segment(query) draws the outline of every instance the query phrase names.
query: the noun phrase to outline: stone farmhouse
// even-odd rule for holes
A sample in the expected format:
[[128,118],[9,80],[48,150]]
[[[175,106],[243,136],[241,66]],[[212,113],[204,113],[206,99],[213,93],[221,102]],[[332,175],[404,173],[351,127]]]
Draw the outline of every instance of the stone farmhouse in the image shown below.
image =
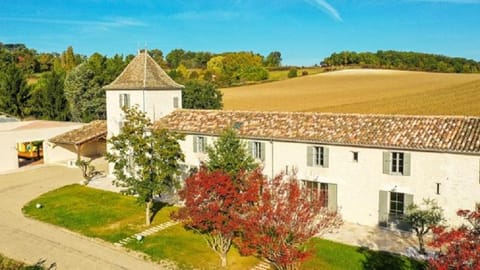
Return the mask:
[[480,117],[458,116],[418,116],[326,113],[230,111],[216,110],[181,110],[182,86],[174,82],[146,52],[140,52],[114,82],[105,87],[107,94],[107,115],[108,137],[118,134],[124,120],[121,109],[125,105],[138,105],[156,125],[185,134],[185,139],[180,144],[185,155],[185,165],[189,167],[197,166],[206,159],[205,148],[215,140],[224,128],[233,127],[246,143],[251,154],[263,167],[264,174],[270,177],[282,172],[288,175],[296,172],[298,177],[310,191],[326,195],[325,205],[333,210],[338,210],[346,221],[363,225],[402,228],[401,217],[410,203],[420,203],[425,198],[435,199],[444,210],[449,222],[455,224],[460,221],[454,213],[459,209],[473,209],[480,206]]

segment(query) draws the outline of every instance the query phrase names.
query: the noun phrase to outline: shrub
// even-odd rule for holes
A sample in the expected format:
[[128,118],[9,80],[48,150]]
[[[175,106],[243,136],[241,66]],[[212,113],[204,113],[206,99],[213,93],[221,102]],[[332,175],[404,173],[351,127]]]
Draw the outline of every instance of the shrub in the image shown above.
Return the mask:
[[287,78],[292,78],[297,77],[297,72],[298,72],[296,68],[291,68],[289,71],[287,76],[289,77]]

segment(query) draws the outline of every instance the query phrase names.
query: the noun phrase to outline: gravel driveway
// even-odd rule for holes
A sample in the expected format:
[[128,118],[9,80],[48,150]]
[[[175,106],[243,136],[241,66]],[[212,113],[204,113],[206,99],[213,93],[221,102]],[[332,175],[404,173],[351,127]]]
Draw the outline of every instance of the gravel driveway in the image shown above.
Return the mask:
[[56,264],[56,269],[163,269],[160,265],[151,263],[141,259],[139,255],[133,252],[128,252],[124,249],[116,247],[112,244],[99,240],[91,239],[70,231],[24,217],[21,211],[22,207],[29,201],[48,191],[68,184],[77,183],[81,180],[80,170],[59,166],[50,166],[43,165],[8,174],[0,175],[0,253],[11,258],[33,264],[41,260],[46,260],[45,266]]

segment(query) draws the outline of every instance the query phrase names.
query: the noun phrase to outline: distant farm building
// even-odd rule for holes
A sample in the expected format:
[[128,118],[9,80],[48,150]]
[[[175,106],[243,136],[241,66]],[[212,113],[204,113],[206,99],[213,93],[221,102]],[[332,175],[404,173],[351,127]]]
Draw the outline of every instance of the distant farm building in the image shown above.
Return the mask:
[[85,124],[79,123],[50,121],[37,120],[33,121],[16,121],[0,122],[0,153],[0,172],[10,171],[16,169],[20,166],[41,158],[49,159],[50,157],[47,148],[47,140],[55,136],[80,127]]

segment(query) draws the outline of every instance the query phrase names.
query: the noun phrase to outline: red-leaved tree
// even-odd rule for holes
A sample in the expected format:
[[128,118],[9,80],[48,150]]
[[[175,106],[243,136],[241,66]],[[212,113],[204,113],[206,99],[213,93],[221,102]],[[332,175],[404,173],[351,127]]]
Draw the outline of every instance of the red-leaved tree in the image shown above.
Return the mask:
[[[185,201],[185,206],[172,216],[175,219],[182,220],[186,227],[190,228],[197,232],[202,234],[208,245],[213,251],[219,255],[222,267],[227,266],[227,254],[230,248],[235,234],[238,230],[240,225],[239,221],[248,209],[248,206],[253,204],[257,201],[259,188],[256,182],[245,182],[243,176],[233,178],[226,173],[219,171],[210,172],[205,168],[201,168],[199,172],[186,179],[184,188],[179,193],[180,198]],[[258,170],[251,175],[260,174]]]
[[322,202],[321,193],[317,196],[307,195],[296,178],[285,179],[284,175],[279,175],[268,182],[260,173],[249,178],[252,182],[262,182],[260,199],[255,206],[250,208],[250,212],[243,216],[241,235],[237,242],[242,254],[249,255],[253,254],[264,258],[270,262],[275,269],[298,269],[301,263],[306,260],[311,253],[306,244],[309,239],[316,235],[320,235],[327,230],[339,226],[342,222],[337,212],[329,212]]
[[430,264],[432,268],[440,270],[459,269],[472,269],[476,270],[480,269],[480,210],[475,211],[465,210],[459,210],[457,213],[458,216],[465,218],[468,223],[457,228],[447,230],[443,227],[438,227],[432,230],[434,234],[434,238],[430,245],[435,248],[439,248],[439,254],[430,260]]

